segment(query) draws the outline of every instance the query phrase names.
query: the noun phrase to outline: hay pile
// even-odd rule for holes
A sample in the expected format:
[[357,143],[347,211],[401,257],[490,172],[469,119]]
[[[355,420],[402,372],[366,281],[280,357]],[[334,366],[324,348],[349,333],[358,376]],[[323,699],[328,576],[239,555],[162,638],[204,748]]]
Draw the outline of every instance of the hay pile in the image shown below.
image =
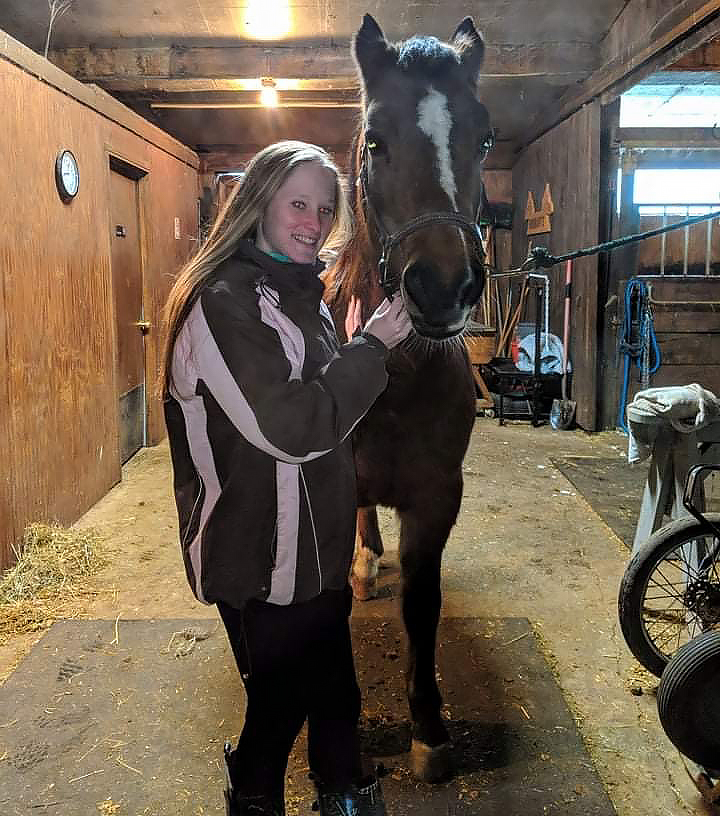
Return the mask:
[[27,526],[19,549],[12,547],[18,562],[0,576],[0,645],[14,634],[35,631],[49,626],[58,618],[77,617],[81,607],[88,599],[98,595],[97,591],[89,588],[87,579],[107,563],[102,549],[100,537],[93,530],[69,529],[60,526],[35,523]]

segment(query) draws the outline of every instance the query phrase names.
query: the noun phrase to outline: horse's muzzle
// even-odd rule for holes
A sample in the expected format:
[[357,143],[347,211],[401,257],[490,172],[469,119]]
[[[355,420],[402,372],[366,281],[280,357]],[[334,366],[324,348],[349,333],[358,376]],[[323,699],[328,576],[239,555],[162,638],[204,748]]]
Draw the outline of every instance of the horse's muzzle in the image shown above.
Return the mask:
[[406,305],[416,331],[423,336],[435,339],[446,339],[460,334],[464,328],[472,308],[478,301],[483,291],[485,279],[485,267],[481,265],[472,265],[470,271],[466,268],[449,280],[445,279],[440,270],[433,264],[421,261],[415,261],[407,265],[403,273],[403,287]]

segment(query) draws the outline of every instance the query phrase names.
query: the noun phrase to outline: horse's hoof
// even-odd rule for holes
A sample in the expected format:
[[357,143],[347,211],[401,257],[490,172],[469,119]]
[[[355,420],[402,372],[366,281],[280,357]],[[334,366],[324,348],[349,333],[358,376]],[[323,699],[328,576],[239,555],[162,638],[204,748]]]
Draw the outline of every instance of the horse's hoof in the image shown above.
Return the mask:
[[451,757],[450,743],[448,742],[432,747],[413,738],[411,746],[411,754],[412,772],[418,780],[428,783],[436,783],[444,781],[451,777],[453,772]]
[[357,546],[355,553],[350,578],[354,598],[361,601],[369,600],[377,597],[378,591],[378,571],[379,557],[369,548],[362,546]]
[[366,578],[361,578],[351,574],[350,581],[354,599],[361,601],[367,601],[376,598],[378,593],[378,583],[376,577]]

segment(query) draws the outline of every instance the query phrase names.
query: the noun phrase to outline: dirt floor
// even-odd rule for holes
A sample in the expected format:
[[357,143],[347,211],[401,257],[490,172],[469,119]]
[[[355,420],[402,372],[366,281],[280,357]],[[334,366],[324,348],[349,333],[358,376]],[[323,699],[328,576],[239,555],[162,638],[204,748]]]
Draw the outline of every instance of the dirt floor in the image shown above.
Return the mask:
[[[551,457],[623,458],[627,439],[614,432],[590,435],[577,431],[560,432],[518,421],[500,428],[496,421],[478,418],[465,464],[465,497],[461,515],[448,544],[444,562],[443,616],[447,618],[528,618],[538,636],[597,771],[619,816],[709,814],[675,751],[658,724],[654,691],[657,682],[639,669],[628,652],[618,628],[616,607],[617,589],[628,558],[628,549],[551,462]],[[179,550],[167,444],[139,452],[123,470],[123,481],[77,523],[98,529],[108,541],[111,563],[93,580],[100,594],[82,609],[80,618],[109,620],[195,618],[217,619],[214,609],[195,602],[185,581]],[[379,600],[355,604],[353,615],[361,620],[397,615],[397,571],[391,568],[381,571],[383,586]],[[0,649],[0,679],[4,680],[43,633],[16,637]],[[382,523],[387,550],[384,560],[391,567],[396,563],[396,527],[393,515],[383,512]]]

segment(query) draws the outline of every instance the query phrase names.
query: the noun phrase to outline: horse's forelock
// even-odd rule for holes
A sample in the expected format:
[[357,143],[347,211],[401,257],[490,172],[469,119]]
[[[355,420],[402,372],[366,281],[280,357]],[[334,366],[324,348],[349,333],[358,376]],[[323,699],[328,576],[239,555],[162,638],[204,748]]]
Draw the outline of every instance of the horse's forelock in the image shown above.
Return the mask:
[[413,37],[397,45],[398,55],[397,67],[406,72],[411,72],[415,69],[421,69],[424,75],[433,74],[460,65],[460,57],[458,51],[451,45],[431,36],[424,37]]

